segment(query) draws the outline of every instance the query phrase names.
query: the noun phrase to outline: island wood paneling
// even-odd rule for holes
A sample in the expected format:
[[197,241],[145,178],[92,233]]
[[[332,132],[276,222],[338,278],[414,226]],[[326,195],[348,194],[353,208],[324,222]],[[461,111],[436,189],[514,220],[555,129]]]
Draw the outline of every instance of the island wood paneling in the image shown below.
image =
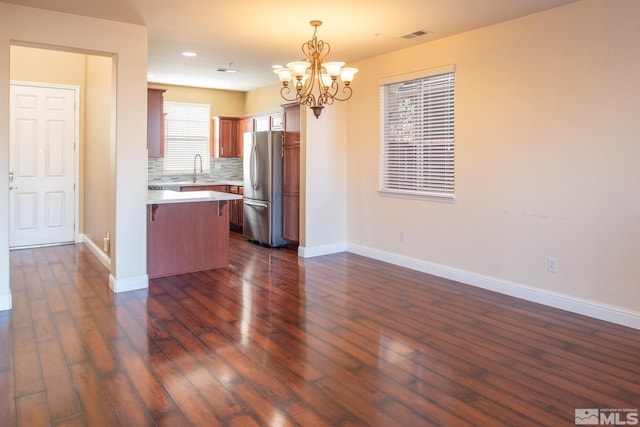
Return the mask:
[[202,201],[204,202],[154,204],[147,206],[147,266],[149,278],[153,278],[222,267],[226,267],[229,262],[228,250],[229,236],[229,203],[225,201]]

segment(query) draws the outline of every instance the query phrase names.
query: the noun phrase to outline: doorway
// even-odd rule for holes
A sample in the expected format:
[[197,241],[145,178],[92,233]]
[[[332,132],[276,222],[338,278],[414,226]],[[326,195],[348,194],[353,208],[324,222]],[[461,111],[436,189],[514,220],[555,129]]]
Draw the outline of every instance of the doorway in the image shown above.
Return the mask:
[[77,204],[76,183],[77,157],[75,153],[78,130],[78,118],[76,109],[78,94],[78,87],[29,83],[12,83],[10,89],[10,193],[10,248],[16,248],[68,243],[75,241],[76,208]]
[[[74,113],[73,138],[73,150],[70,161],[62,156],[45,156],[45,168],[56,165],[64,170],[54,170],[57,182],[73,176],[72,193],[52,195],[46,199],[49,205],[44,204],[45,196],[40,196],[41,204],[35,208],[45,207],[44,216],[57,232],[65,229],[64,237],[53,239],[30,241],[14,241],[14,236],[9,236],[9,249],[72,242],[86,242],[106,264],[110,254],[102,250],[103,238],[111,231],[113,204],[112,177],[113,163],[115,106],[114,77],[114,63],[112,55],[52,49],[48,46],[12,44],[10,48],[10,84],[20,84],[22,91],[27,86],[35,86],[42,90],[53,91],[74,89],[75,93],[72,104]],[[18,152],[10,141],[8,148],[14,181],[8,185],[16,188],[9,190],[10,202],[7,207],[11,230],[21,230],[34,229],[37,221],[33,206],[39,198],[32,192],[31,196],[22,195],[17,203],[12,202],[26,186],[16,182],[18,175],[17,169],[25,165],[16,166],[13,157]],[[12,105],[10,112],[10,127],[21,128],[15,123]],[[57,127],[59,134],[64,133],[59,122],[51,121],[50,126]],[[19,124],[24,130],[35,127],[26,121]],[[61,109],[62,101],[56,101],[53,109]],[[39,233],[23,231],[23,235]],[[72,234],[68,234],[70,223]],[[13,99],[14,89],[10,86]]]

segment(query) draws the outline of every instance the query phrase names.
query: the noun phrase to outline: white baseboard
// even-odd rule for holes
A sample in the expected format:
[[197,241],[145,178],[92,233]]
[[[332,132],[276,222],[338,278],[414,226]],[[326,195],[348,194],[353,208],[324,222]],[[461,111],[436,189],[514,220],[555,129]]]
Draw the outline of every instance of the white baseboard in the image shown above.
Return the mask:
[[[111,273],[109,276],[109,288],[115,293],[144,289],[148,288],[149,280],[147,275],[138,276],[133,278],[119,279],[115,278]],[[111,260],[94,242],[85,235],[81,235],[81,240],[107,269],[111,270]]]
[[89,238],[86,235],[82,234],[78,240],[86,245],[89,249],[107,269],[111,270],[111,262],[109,256],[104,252]]
[[589,300],[532,287],[514,282],[449,267],[391,253],[358,245],[349,244],[347,250],[353,253],[437,276],[537,303],[602,320],[640,330],[640,313],[634,311]]
[[325,255],[342,252],[346,252],[347,248],[345,243],[341,243],[337,244],[325,245],[320,246],[308,247],[298,246],[298,255],[303,258],[308,258]]
[[0,295],[0,311],[4,311],[13,309],[12,308],[12,297],[10,293],[4,295]]
[[115,278],[114,276],[110,274],[109,279],[109,286],[111,290],[115,293],[125,292],[130,291],[143,289],[147,289],[149,285],[149,279],[147,274],[135,277],[120,279]]

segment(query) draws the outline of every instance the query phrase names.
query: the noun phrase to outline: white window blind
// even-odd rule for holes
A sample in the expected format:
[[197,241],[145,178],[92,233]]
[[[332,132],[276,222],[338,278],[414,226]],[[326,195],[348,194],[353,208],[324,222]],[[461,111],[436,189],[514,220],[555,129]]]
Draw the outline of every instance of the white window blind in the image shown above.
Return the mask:
[[[210,105],[204,104],[183,103],[166,101],[164,105],[165,121],[165,148],[164,173],[178,173],[193,172],[195,155],[200,154],[202,159],[203,172],[209,172],[210,168]],[[197,166],[199,171],[200,163],[198,159]]]
[[384,192],[452,198],[454,197],[454,91],[455,73],[452,67],[445,67],[451,71],[438,70],[435,74],[427,72],[419,77],[412,75],[407,79],[395,78],[381,82],[380,90],[381,102],[381,178],[380,191]]

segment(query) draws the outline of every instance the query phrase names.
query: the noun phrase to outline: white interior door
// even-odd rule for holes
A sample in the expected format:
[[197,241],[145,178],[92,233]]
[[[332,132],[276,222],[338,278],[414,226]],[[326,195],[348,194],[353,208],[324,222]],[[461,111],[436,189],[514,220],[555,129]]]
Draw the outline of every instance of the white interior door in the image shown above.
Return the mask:
[[75,106],[75,90],[71,88],[47,87],[23,84],[11,84],[10,93],[10,247],[35,246],[73,242],[75,237]]

